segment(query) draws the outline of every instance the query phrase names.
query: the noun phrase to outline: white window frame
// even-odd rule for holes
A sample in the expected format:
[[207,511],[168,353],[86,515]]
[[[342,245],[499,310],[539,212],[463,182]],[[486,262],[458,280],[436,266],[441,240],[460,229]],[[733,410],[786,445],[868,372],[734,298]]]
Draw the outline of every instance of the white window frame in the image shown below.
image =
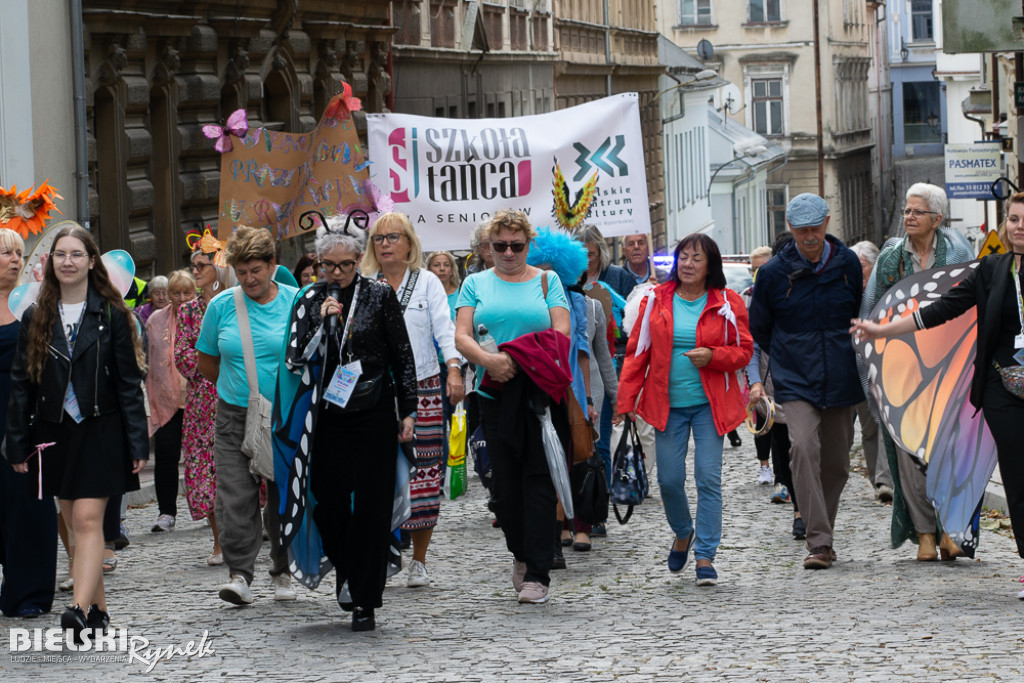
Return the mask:
[[[768,5],[769,0],[747,0],[747,6],[748,22],[753,23],[780,23],[782,20],[782,0],[777,0],[779,6],[777,18],[768,18],[767,3]],[[750,4],[753,2],[760,2],[762,13],[765,17],[764,19],[755,22],[750,14]]]
[[[712,0],[678,0],[679,16],[679,24],[682,26],[711,26],[714,22]],[[689,15],[684,15],[683,4],[685,2],[691,3],[693,8]],[[706,8],[706,21],[701,21],[702,15],[702,6]]]
[[765,137],[784,137],[790,135],[790,108],[789,75],[790,68],[788,64],[766,64],[744,66],[744,96],[747,103],[745,125],[752,130],[756,130],[754,123],[754,114],[753,81],[758,80],[782,79],[782,99],[783,103],[782,114],[782,134]]
[[919,15],[924,15],[925,11],[917,12],[914,11],[914,6],[915,0],[907,0],[907,10],[909,19],[908,23],[911,42],[916,43],[932,43],[935,39],[935,28],[934,5],[929,0],[927,13],[930,19],[931,27],[931,35],[920,37],[915,34],[915,17]]

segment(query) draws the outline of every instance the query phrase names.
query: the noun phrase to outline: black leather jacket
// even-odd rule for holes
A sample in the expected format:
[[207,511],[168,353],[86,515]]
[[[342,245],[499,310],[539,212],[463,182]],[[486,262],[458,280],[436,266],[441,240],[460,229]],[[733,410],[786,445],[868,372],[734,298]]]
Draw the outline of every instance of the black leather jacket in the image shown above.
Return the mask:
[[149,448],[148,427],[141,384],[143,375],[136,361],[129,324],[124,315],[111,308],[99,293],[90,287],[87,294],[86,307],[71,358],[59,316],[55,319],[47,357],[39,383],[33,382],[27,374],[27,346],[38,341],[28,339],[31,318],[37,306],[31,305],[23,316],[17,349],[11,369],[11,385],[6,438],[6,458],[12,464],[23,463],[35,449],[36,441],[45,440],[45,434],[32,434],[40,421],[55,422],[72,419],[63,411],[63,401],[69,381],[73,383],[82,414],[86,419],[120,410],[123,415],[127,443],[124,448],[133,460],[148,459]]

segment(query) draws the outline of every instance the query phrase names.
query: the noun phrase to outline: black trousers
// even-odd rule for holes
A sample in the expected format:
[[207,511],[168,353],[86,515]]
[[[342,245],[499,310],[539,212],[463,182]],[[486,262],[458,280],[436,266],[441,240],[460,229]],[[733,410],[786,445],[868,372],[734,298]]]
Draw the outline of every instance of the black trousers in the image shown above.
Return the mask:
[[525,429],[515,435],[515,440],[500,438],[498,401],[479,395],[478,401],[480,414],[493,473],[493,481],[497,499],[496,514],[505,536],[507,548],[518,561],[525,562],[527,566],[525,581],[549,585],[554,552],[552,535],[555,527],[557,497],[551,480],[538,425],[536,429]]
[[334,413],[321,408],[317,420],[310,465],[311,490],[316,499],[314,518],[322,538],[325,554],[335,567],[338,589],[347,579],[353,603],[358,607],[371,608],[381,607],[386,578],[396,473],[398,423],[389,403],[388,408],[348,414]]
[[770,431],[769,433],[754,437],[754,439],[756,450],[756,456],[759,461],[764,461],[769,460],[771,452],[772,442]]
[[787,488],[795,512],[799,512],[799,508],[790,465],[790,442],[787,424],[775,422],[770,430],[771,442],[771,457],[775,480]]
[[175,516],[178,491],[179,470],[182,442],[182,430],[183,410],[178,410],[171,419],[154,433],[154,484],[160,514]]
[[3,582],[0,588],[0,609],[6,617],[16,617],[21,609],[36,608],[43,612],[49,612],[53,602],[57,563],[56,543],[57,535],[57,522],[55,506],[51,497],[44,496],[43,500],[38,500],[35,492],[36,484],[27,474],[16,473],[4,458],[0,457],[0,563],[3,567]]
[[996,443],[999,467],[1006,496],[1008,510],[1017,545],[1018,554],[1024,559],[1024,401],[1006,391],[997,372],[990,369],[982,401],[983,416]]
[[[105,508],[102,526],[105,543],[112,543],[120,537],[121,518],[120,513],[123,495],[118,495],[109,497]],[[71,520],[65,520],[65,522],[70,528]]]

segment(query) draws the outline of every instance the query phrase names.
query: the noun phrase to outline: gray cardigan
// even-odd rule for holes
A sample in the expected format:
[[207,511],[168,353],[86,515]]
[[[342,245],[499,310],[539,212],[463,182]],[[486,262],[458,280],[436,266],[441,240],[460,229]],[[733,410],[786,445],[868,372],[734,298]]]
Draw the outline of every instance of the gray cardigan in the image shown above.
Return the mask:
[[587,297],[587,332],[591,350],[590,362],[591,382],[591,397],[598,414],[598,425],[600,420],[604,397],[606,393],[613,407],[616,403],[618,381],[607,341],[607,321],[601,303],[595,299]]

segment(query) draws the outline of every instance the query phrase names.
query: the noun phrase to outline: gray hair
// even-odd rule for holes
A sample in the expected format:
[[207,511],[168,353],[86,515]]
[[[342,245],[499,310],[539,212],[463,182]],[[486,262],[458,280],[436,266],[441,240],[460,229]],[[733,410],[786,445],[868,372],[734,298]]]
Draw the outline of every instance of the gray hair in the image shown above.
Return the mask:
[[154,277],[149,281],[148,286],[148,290],[163,289],[168,289],[168,277],[161,275],[159,275]]
[[611,254],[607,243],[604,237],[598,228],[592,224],[586,224],[576,230],[574,237],[585,245],[594,244],[598,250],[598,259],[599,263],[598,268],[599,273],[603,273],[609,266],[611,259]]
[[322,226],[317,229],[314,249],[319,257],[339,247],[352,252],[358,256],[363,255],[366,242],[366,232],[351,224],[346,228],[344,219],[339,216],[333,216],[327,219],[327,228]]
[[915,183],[907,190],[906,199],[908,200],[912,197],[917,197],[925,201],[929,211],[940,214],[945,218],[947,213],[948,201],[945,191],[940,187],[926,183]]
[[488,231],[491,223],[490,219],[486,219],[479,222],[473,232],[470,241],[470,249],[473,254],[478,254],[481,241],[489,241]]
[[870,241],[861,241],[850,247],[853,252],[867,261],[869,265],[874,266],[880,251],[877,245]]

